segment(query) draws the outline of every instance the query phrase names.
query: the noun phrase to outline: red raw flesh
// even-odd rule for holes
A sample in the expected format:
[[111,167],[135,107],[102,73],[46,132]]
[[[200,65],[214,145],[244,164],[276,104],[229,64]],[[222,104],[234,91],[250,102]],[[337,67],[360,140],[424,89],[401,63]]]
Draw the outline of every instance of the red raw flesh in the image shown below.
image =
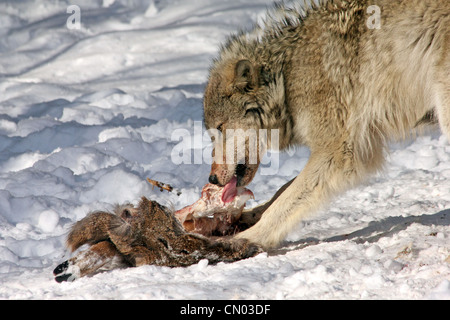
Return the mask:
[[224,188],[213,184],[206,184],[203,188],[201,194],[201,198],[193,204],[175,212],[175,215],[182,224],[186,231],[197,233],[207,236],[215,235],[217,236],[230,235],[236,232],[236,224],[239,220],[247,200],[254,197],[253,193],[248,189],[241,187],[236,187],[237,179],[234,177]]

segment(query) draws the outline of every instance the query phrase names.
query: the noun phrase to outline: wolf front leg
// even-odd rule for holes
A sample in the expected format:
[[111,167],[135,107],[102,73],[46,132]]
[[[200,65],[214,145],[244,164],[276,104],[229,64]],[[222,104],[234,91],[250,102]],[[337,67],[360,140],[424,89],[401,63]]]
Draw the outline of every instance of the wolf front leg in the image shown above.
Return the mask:
[[261,219],[252,227],[236,235],[236,238],[243,238],[260,245],[266,249],[274,248],[279,245],[290,231],[303,219],[328,202],[332,196],[344,191],[358,182],[367,174],[372,165],[365,166],[356,160],[353,152],[344,146],[335,152],[313,152],[306,166],[296,178],[290,182],[282,193],[276,196],[275,200],[269,202],[269,206],[262,215]]
[[295,178],[294,178],[281,187],[271,199],[264,203],[253,208],[244,210],[239,221],[239,230],[244,230],[249,228],[257,223],[261,218],[263,214],[284,191],[291,185]]

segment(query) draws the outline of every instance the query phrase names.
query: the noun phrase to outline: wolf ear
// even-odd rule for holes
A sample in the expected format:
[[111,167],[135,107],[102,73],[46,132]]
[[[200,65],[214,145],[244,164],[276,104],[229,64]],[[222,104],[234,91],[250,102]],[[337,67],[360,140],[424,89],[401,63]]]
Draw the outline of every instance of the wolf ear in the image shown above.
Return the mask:
[[236,63],[235,69],[235,73],[234,86],[240,90],[248,91],[256,88],[258,84],[258,74],[256,69],[254,65],[248,60],[241,60]]

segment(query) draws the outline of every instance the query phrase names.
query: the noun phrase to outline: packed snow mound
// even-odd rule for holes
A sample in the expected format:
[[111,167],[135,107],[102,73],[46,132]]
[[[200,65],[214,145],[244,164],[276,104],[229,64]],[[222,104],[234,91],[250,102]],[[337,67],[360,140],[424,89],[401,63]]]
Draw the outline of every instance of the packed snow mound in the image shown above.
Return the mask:
[[[111,209],[114,204],[128,201],[136,204],[142,195],[177,209],[195,202],[208,178],[210,146],[204,140],[202,147],[191,145],[194,139],[202,140],[203,132],[198,132],[198,124],[202,122],[202,97],[211,61],[225,37],[240,27],[245,29],[262,18],[271,0],[220,1],[212,0],[129,0],[77,1],[77,8],[69,1],[25,0],[0,2],[0,299],[341,299],[450,299],[450,143],[438,132],[426,135],[413,142],[392,145],[385,171],[361,186],[345,193],[316,215],[303,222],[287,238],[283,248],[232,264],[209,265],[203,261],[186,269],[147,266],[104,273],[72,283],[58,284],[53,280],[52,269],[68,257],[64,243],[70,227],[90,211]],[[247,204],[254,206],[270,198],[278,188],[298,174],[308,159],[309,153],[306,148],[296,148],[284,153],[268,155],[278,159],[279,167],[274,175],[258,174],[250,186],[256,198]],[[180,196],[153,190],[146,178],[170,183],[182,192]],[[180,158],[179,151],[190,146],[192,152]],[[79,29],[76,12],[79,8]]]

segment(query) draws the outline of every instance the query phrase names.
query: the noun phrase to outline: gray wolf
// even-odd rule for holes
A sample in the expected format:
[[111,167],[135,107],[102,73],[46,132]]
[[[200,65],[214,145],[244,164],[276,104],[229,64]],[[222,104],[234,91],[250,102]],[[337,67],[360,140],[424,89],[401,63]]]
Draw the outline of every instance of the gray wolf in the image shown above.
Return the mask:
[[[438,123],[442,131],[450,139],[450,2],[446,0],[328,0],[292,8],[282,4],[276,5],[264,22],[248,32],[241,32],[230,37],[221,48],[218,56],[213,62],[204,96],[204,118],[206,129],[220,131],[226,139],[227,130],[278,130],[280,150],[295,145],[306,145],[311,151],[310,159],[300,174],[280,189],[269,202],[245,213],[248,221],[253,220],[254,225],[235,236],[268,248],[277,247],[292,228],[307,215],[317,210],[334,196],[356,185],[383,167],[388,141],[412,137],[422,132],[425,125]],[[211,183],[223,186],[242,187],[251,182],[259,165],[259,159],[250,163],[248,152],[236,154],[234,161],[220,161],[214,153],[219,149],[230,151],[232,147],[222,146],[216,140],[213,153],[214,158],[209,179]]]

